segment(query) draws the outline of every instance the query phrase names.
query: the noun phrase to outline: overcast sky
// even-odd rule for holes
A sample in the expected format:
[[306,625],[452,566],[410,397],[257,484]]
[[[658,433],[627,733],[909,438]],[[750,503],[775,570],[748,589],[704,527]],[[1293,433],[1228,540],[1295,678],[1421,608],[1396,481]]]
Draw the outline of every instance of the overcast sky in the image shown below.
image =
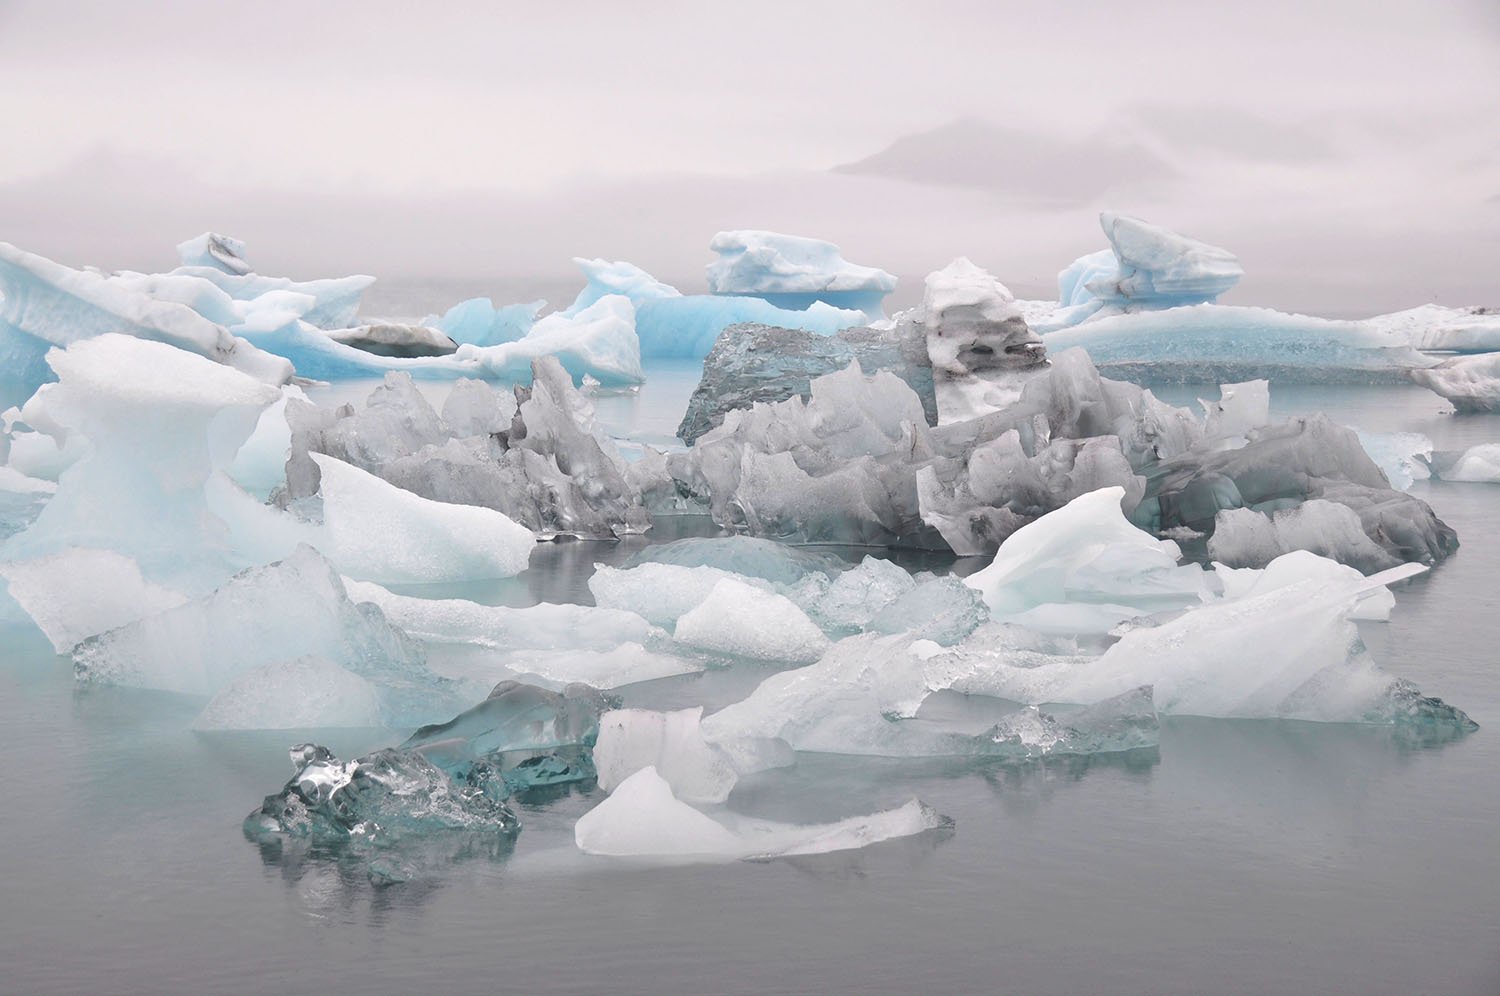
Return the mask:
[[854,259],[898,272],[905,283],[965,253],[1024,293],[1049,293],[1057,269],[1103,242],[1095,218],[1103,207],[1135,213],[1239,252],[1249,272],[1234,300],[1331,311],[1374,310],[1431,301],[1500,303],[1500,0],[1406,2],[1104,3],[607,3],[363,4],[0,2],[0,238],[80,265],[167,267],[172,243],[209,227],[245,238],[260,270],[310,276],[361,269],[388,278],[439,276],[548,282],[568,277],[570,255],[626,257],[691,290],[700,289],[708,239],[722,227],[767,227],[833,239]]

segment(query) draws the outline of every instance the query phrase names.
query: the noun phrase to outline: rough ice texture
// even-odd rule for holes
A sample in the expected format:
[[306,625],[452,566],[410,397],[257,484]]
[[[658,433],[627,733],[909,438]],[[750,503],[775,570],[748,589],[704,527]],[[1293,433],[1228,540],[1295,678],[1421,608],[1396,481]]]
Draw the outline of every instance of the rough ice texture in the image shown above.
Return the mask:
[[310,455],[319,469],[322,522],[327,537],[323,550],[340,571],[357,579],[381,582],[421,583],[510,577],[525,569],[536,541],[530,530],[491,508],[434,501],[401,489],[367,472],[321,453]]
[[[1244,508],[1269,514],[1318,498],[1351,509],[1373,547],[1349,538],[1331,552],[1335,557],[1351,556],[1353,565],[1369,571],[1404,561],[1436,563],[1457,549],[1457,536],[1425,502],[1391,488],[1385,476],[1365,452],[1354,431],[1334,424],[1324,415],[1293,419],[1252,431],[1247,444],[1237,449],[1187,453],[1164,460],[1150,470],[1147,496],[1135,519],[1158,528],[1185,527],[1211,534],[1222,511]],[[1279,545],[1261,548],[1272,556],[1287,550]],[[1351,521],[1342,513],[1334,514],[1345,526]]]
[[563,366],[551,357],[535,362],[531,388],[516,387],[513,399],[477,382],[459,383],[439,416],[407,376],[391,373],[359,411],[347,406],[331,411],[292,401],[286,415],[292,428],[287,497],[293,501],[313,495],[317,488],[317,467],[310,454],[324,453],[369,472],[402,489],[435,501],[491,509],[529,529],[538,539],[566,535],[603,539],[647,530],[651,521],[646,506],[671,489],[664,469],[646,459],[627,465],[612,441],[595,425],[592,406],[573,386]]
[[586,853],[614,857],[653,859],[675,863],[717,862],[827,853],[860,848],[874,843],[951,827],[953,822],[915,799],[895,809],[826,824],[804,825],[783,824],[723,814],[724,823],[701,812],[674,796],[671,784],[649,765],[630,776],[605,800],[579,820],[574,832],[577,846]]
[[7,363],[5,379],[25,382],[32,390],[51,377],[38,361],[45,344],[63,346],[109,333],[122,334],[174,346],[239,370],[265,383],[279,384],[289,382],[293,369],[285,360],[266,354],[184,304],[157,298],[94,272],[76,270],[0,242],[0,334]]
[[[1116,262],[1115,273],[1090,273],[1082,286],[1103,305],[1155,308],[1211,302],[1238,282],[1244,272],[1236,256],[1227,251],[1126,215],[1104,211],[1099,218]],[[1064,300],[1078,297],[1076,289],[1068,295],[1068,270],[1059,278]]]
[[260,808],[245,818],[244,830],[251,839],[267,842],[282,838],[303,838],[326,844],[364,846],[373,879],[381,880],[381,873],[374,861],[387,857],[389,848],[411,838],[442,832],[465,831],[510,838],[519,831],[519,823],[504,801],[507,792],[499,775],[484,767],[459,780],[452,777],[418,753],[386,748],[343,763],[325,747],[303,743],[290,749],[295,773],[279,793],[267,797]]
[[720,231],[709,244],[718,257],[706,270],[710,292],[717,295],[745,295],[761,297],[783,308],[802,309],[818,301],[862,312],[873,318],[883,317],[881,300],[896,287],[896,277],[882,270],[850,263],[843,259],[837,246],[821,240],[756,230]]
[[1434,475],[1444,481],[1484,483],[1500,483],[1500,443],[1479,444],[1462,451],[1439,451],[1431,455],[1431,463]]
[[679,642],[699,649],[729,656],[759,660],[801,662],[815,660],[829,644],[829,640],[795,603],[783,596],[755,587],[733,578],[725,578],[716,582],[704,600],[677,621],[674,636]]
[[186,267],[208,267],[220,270],[228,274],[243,275],[251,272],[251,267],[244,257],[246,244],[241,240],[211,232],[207,232],[178,244],[176,248],[182,265]]
[[1426,369],[1413,369],[1408,373],[1413,381],[1445,398],[1461,413],[1484,413],[1500,411],[1500,353],[1488,353],[1481,355],[1452,357]]
[[110,550],[70,547],[60,552],[31,560],[0,563],[0,576],[5,579],[10,594],[48,638],[58,653],[67,653],[84,639],[183,603],[187,598],[181,593],[146,581],[132,558]]
[[925,330],[940,424],[957,422],[999,410],[1017,401],[1027,375],[1045,365],[1046,351],[1041,339],[1032,332],[1009,290],[991,275],[963,257],[927,277],[920,316],[913,319]]
[[704,740],[700,727],[702,707],[695,707],[676,711],[660,712],[643,709],[624,709],[607,712],[601,718],[598,738],[593,753],[600,788],[612,792],[631,775],[645,767],[654,767],[680,800],[694,804],[712,804],[725,802],[738,778],[733,760],[727,752]]
[[380,690],[368,680],[322,657],[308,656],[273,662],[237,675],[211,699],[194,721],[193,728],[201,731],[258,729],[273,730],[314,729],[341,727],[379,727],[385,718]]
[[1223,510],[1216,515],[1213,534],[1208,541],[1208,553],[1217,561],[1232,567],[1262,566],[1293,550],[1306,550],[1371,573],[1393,566],[1398,560],[1371,540],[1363,531],[1358,515],[1346,506],[1323,500],[1310,500],[1294,507],[1265,514],[1245,508]]
[[356,605],[346,594],[338,575],[313,549],[303,547],[281,562],[239,573],[211,595],[143,618],[86,640],[72,652],[78,680],[211,696],[247,673],[274,663],[315,655],[346,669],[381,689],[383,719],[392,726],[418,721],[450,709],[454,689],[427,669],[422,652],[373,605]]
[[773,403],[795,397],[810,398],[811,380],[846,368],[855,361],[866,375],[885,369],[899,377],[919,396],[927,424],[937,424],[937,409],[924,329],[912,322],[898,322],[888,329],[848,328],[828,336],[800,330],[750,324],[732,326],[724,330],[705,359],[703,373],[678,430],[678,436],[689,445],[722,422],[729,411],[751,408],[756,403]]

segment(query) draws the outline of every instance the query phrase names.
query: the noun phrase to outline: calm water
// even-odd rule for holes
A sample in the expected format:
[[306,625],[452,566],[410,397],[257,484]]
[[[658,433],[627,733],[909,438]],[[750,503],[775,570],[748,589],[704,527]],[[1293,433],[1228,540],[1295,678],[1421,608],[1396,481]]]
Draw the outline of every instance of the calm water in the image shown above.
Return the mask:
[[[1467,710],[1483,729],[1447,748],[1404,752],[1378,730],[1310,724],[1176,719],[1164,724],[1160,754],[1121,762],[1008,768],[815,756],[741,784],[730,802],[741,811],[795,821],[831,819],[920,797],[958,821],[954,833],[809,859],[683,868],[639,868],[580,856],[572,844],[572,823],[597,799],[575,794],[520,813],[525,828],[509,855],[435,844],[425,878],[377,890],[357,867],[263,852],[240,835],[240,819],[289,775],[285,746],[311,735],[346,757],[398,737],[382,730],[206,735],[186,731],[201,703],[156,693],[74,689],[69,668],[31,627],[0,628],[0,726],[9,745],[0,772],[0,993],[581,993],[953,992],[1084,993],[1500,994],[1500,592],[1500,486],[1419,484],[1414,489],[1459,531],[1463,547],[1449,563],[1402,586],[1393,622],[1364,630],[1381,664]],[[1500,438],[1500,418],[1452,418],[1441,401],[1415,388],[1278,389],[1272,400],[1282,414],[1320,408],[1371,431],[1423,431],[1447,449]],[[630,547],[579,543],[541,547],[526,576],[465,592],[488,601],[582,600],[593,561],[620,559]],[[618,430],[646,440],[669,439],[697,372],[664,368],[636,396],[600,399],[600,414]],[[742,695],[755,676],[722,675],[655,682],[627,691],[632,704],[669,704]],[[1182,404],[1195,392],[1170,388],[1160,394]]]

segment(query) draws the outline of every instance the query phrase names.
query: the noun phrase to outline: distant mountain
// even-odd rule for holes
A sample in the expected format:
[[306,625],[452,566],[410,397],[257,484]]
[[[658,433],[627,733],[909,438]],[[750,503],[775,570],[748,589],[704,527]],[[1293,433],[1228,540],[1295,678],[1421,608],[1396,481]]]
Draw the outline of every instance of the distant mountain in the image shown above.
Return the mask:
[[884,177],[932,185],[981,189],[1024,201],[1061,207],[1087,203],[1106,193],[1116,194],[1169,183],[1178,175],[1169,163],[1143,144],[1102,133],[1078,140],[971,119],[963,119],[925,132],[902,137],[883,150],[861,160],[834,167],[836,173]]

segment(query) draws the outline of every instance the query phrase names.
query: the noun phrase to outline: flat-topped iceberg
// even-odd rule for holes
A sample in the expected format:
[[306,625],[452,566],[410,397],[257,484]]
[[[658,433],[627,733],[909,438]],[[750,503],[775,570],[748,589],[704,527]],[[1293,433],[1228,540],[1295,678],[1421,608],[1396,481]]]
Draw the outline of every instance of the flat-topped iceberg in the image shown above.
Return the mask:
[[882,270],[846,262],[836,245],[821,240],[757,230],[738,230],[716,233],[709,246],[719,257],[706,268],[711,294],[757,296],[783,308],[802,311],[817,302],[862,312],[872,319],[883,318],[882,299],[896,287],[896,277]]

